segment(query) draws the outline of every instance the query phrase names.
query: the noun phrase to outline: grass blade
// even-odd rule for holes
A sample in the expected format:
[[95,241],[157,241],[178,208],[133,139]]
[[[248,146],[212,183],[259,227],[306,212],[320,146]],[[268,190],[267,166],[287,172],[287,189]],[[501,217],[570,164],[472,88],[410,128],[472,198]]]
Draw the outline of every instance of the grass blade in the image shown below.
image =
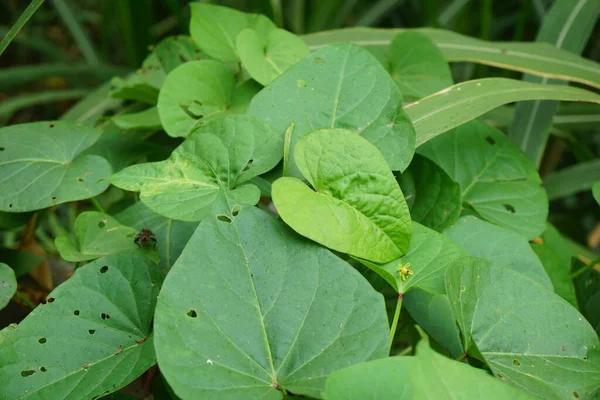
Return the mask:
[[53,5],[61,18],[69,30],[87,62],[90,64],[99,64],[100,61],[90,40],[78,22],[66,1],[67,0],[52,0]]
[[358,26],[368,26],[377,24],[378,22],[396,7],[400,5],[404,0],[380,0],[375,4],[365,13],[358,20],[355,25]]
[[591,189],[594,183],[600,179],[600,159],[588,162],[579,164],[558,171],[551,174],[544,180],[543,185],[547,192],[549,200],[558,199],[582,191]]
[[64,100],[73,100],[83,97],[90,92],[86,89],[72,89],[68,90],[47,91],[39,93],[27,94],[16,96],[3,101],[0,105],[0,122],[3,126],[11,117],[18,110],[37,105],[53,103]]
[[10,43],[31,17],[42,4],[43,4],[44,0],[32,0],[32,1],[19,18],[4,37],[0,43],[0,54],[1,56]]

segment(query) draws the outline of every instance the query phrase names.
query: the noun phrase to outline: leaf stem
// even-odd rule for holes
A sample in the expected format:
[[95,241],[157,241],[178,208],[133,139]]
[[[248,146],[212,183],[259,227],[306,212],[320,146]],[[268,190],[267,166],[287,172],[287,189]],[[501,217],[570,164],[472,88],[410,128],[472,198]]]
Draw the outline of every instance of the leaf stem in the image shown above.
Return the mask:
[[292,134],[295,124],[296,123],[292,122],[285,132],[284,143],[283,166],[283,172],[282,176],[284,177],[288,176],[289,155],[289,151],[291,142],[291,138]]
[[34,309],[36,308],[36,305],[28,298],[20,292],[16,290],[15,295],[15,296],[33,310]]
[[571,274],[571,279],[573,280],[575,279],[582,274],[590,269],[591,269],[598,263],[600,263],[600,257],[598,257],[592,260],[587,264]]
[[90,199],[93,204],[98,211],[102,213],[105,213],[105,211],[99,202],[95,197],[93,197]]
[[395,335],[397,328],[399,318],[403,300],[403,295],[402,293],[398,293],[398,298],[394,315],[390,331],[390,351],[392,346]]

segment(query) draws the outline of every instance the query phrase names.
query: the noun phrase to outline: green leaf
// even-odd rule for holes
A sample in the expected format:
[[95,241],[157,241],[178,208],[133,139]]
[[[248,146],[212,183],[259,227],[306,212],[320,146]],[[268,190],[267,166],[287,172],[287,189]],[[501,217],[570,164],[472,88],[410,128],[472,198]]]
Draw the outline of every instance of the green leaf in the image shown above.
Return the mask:
[[462,200],[460,186],[446,174],[444,170],[428,159],[417,154],[405,172],[396,175],[409,206],[412,219],[434,230],[441,232],[456,221],[460,215]]
[[570,52],[547,43],[515,42],[491,42],[462,35],[448,30],[427,28],[408,29],[349,28],[316,33],[302,37],[312,51],[336,43],[353,43],[364,46],[378,46],[387,47],[398,33],[408,31],[416,31],[422,33],[435,43],[442,52],[448,62],[472,62],[554,78],[578,82],[600,88],[600,65]]
[[[292,154],[297,143],[305,134],[319,128],[341,128],[355,131],[375,145],[384,156],[392,170],[404,170],[409,164],[414,152],[414,128],[401,107],[401,93],[388,74],[379,63],[368,51],[353,45],[345,44],[328,47],[313,53],[296,64],[256,95],[248,109],[248,114],[265,119],[283,137],[290,124],[295,123],[290,148]],[[290,176],[300,178],[297,165],[292,161],[289,167]]]
[[[211,121],[197,130],[164,161],[133,165],[108,178],[112,184],[126,190],[141,192],[140,200],[153,211],[168,218],[186,221],[199,221],[211,213],[232,213],[231,209],[236,203],[254,205],[259,201],[260,191],[256,186],[243,183],[273,168],[282,157],[282,140],[267,123],[256,118],[244,115],[233,115]],[[221,203],[226,200],[227,206]]]
[[420,32],[409,31],[398,34],[390,44],[388,55],[390,61],[392,78],[398,85],[403,96],[406,97],[419,99],[439,91],[454,84],[451,71],[443,55],[433,42]]
[[[537,42],[548,42],[555,46],[569,51],[575,54],[580,54],[588,42],[600,12],[600,0],[557,0],[546,15],[536,38]],[[529,157],[537,167],[540,164],[552,125],[552,120],[560,104],[555,101],[543,101],[537,100],[517,104],[515,115],[508,135]],[[527,82],[546,84],[567,84],[564,81],[526,74],[523,79]]]
[[600,160],[593,160],[568,167],[554,172],[548,175],[544,180],[543,185],[547,192],[549,200],[553,200],[568,196],[579,192],[592,189],[594,183],[600,179]]
[[244,13],[230,8],[208,4],[190,3],[191,11],[190,32],[193,39],[200,49],[213,58],[217,60],[225,62],[232,61],[240,61],[236,47],[236,38],[241,31],[247,28],[253,29],[261,40],[267,37],[270,32],[277,29],[273,22],[263,15]]
[[44,257],[38,256],[26,251],[4,248],[0,248],[0,259],[10,265],[17,277],[21,277],[29,272],[43,261]]
[[107,255],[125,251],[135,250],[137,247],[134,243],[134,238],[138,231],[133,228],[119,224],[119,222],[110,216],[100,212],[90,211],[81,213],[76,219],[74,232],[76,237],[76,243],[71,239],[70,235],[61,235],[56,238],[56,247],[62,258],[68,261],[75,262],[85,261],[95,259]]
[[443,168],[450,177],[459,183],[462,193],[463,203],[487,220],[517,232],[529,239],[536,237],[544,230],[548,209],[548,203],[545,191],[540,186],[541,181],[531,162],[503,133],[479,121],[474,120],[455,129],[441,136],[421,147],[418,151]]
[[158,267],[136,253],[123,253],[105,257],[79,268],[69,280],[62,284],[50,294],[45,305],[38,306],[0,345],[0,383],[4,399],[55,399],[76,400],[104,395],[117,390],[135,379],[156,362],[151,330],[156,300],[162,281]]
[[271,30],[265,40],[262,40],[254,30],[248,28],[243,30],[237,35],[236,44],[241,61],[252,77],[254,79],[265,86],[280,75],[290,67],[309,54],[308,46],[297,36],[289,32],[282,29]]
[[32,216],[32,213],[18,213],[0,212],[0,229],[5,230],[9,230],[20,227],[24,226],[28,222]]
[[404,297],[402,306],[407,310],[418,325],[422,328],[454,357],[458,357],[464,355],[464,350],[461,341],[460,333],[447,295],[435,293],[416,288],[407,293]]
[[157,107],[151,107],[139,112],[127,114],[123,114],[112,117],[111,119],[117,127],[127,130],[130,129],[142,129],[154,131],[160,130],[162,127],[158,113]]
[[571,304],[576,308],[578,307],[575,289],[570,274],[570,262],[565,264],[561,262],[561,256],[553,248],[546,244],[541,245],[532,242],[531,247],[541,262],[549,277],[556,293]]
[[[444,236],[417,223],[413,223],[413,232],[408,252],[399,258],[382,265],[378,265],[365,260],[358,260],[362,263],[376,272],[392,286],[397,293],[405,294],[414,287],[424,289],[434,293],[444,294],[444,270],[454,260],[467,255],[462,249]],[[399,267],[407,263],[411,265],[408,267],[413,273],[402,278],[399,272]]]
[[222,64],[215,61],[204,60],[186,63],[176,69],[168,75],[158,97],[158,110],[161,122],[166,132],[172,137],[184,137],[189,135],[193,130],[215,118],[223,116],[226,112],[235,113],[244,113],[250,99],[259,89],[251,81],[236,87],[234,74]]
[[526,238],[512,231],[481,220],[473,216],[466,216],[459,219],[457,223],[444,232],[444,235],[462,247],[469,255],[494,261],[503,266],[517,271],[551,290],[553,285],[541,262],[531,248]]
[[92,155],[80,155],[83,151],[93,145],[100,135],[100,131],[65,121],[54,121],[52,122],[37,122],[10,126],[0,129],[0,182],[2,189],[0,196],[0,211],[20,212],[37,210],[62,203],[90,198],[104,191],[108,186],[108,182],[98,181],[111,173],[111,168],[107,161],[101,157]]
[[319,398],[328,374],[334,370],[364,361],[383,357],[387,354],[389,329],[383,299],[356,270],[324,248],[302,239],[281,223],[264,212],[250,206],[242,210],[228,221],[211,218],[202,221],[170,273],[160,294],[155,319],[156,347],[160,368],[177,395],[183,398],[256,399],[280,399],[284,396],[277,389]]
[[423,339],[418,343],[416,355],[413,360],[410,370],[410,382],[412,387],[413,399],[425,400],[452,399],[484,399],[511,400],[515,399],[526,400],[532,400],[538,397],[491,377],[487,372],[447,358],[437,353],[430,348],[427,340]]
[[15,293],[17,289],[17,283],[14,271],[6,264],[0,262],[0,310],[4,308],[8,304]]
[[416,143],[417,147],[439,135],[449,130],[476,118],[492,109],[508,103],[517,101],[541,99],[600,103],[600,95],[578,88],[559,85],[544,85],[503,78],[485,78],[457,84],[418,101],[408,104],[404,108],[414,125],[417,133]]
[[161,267],[167,271],[172,267],[195,230],[198,224],[194,223],[178,221],[164,217],[151,211],[142,202],[138,202],[115,215],[115,219],[126,225],[134,228],[139,231],[144,228],[150,229],[156,236],[157,241],[156,246],[161,259]]
[[600,360],[598,356],[600,345],[597,334],[585,319],[567,302],[547,288],[517,272],[486,260],[471,257],[455,261],[446,271],[446,288],[469,354],[479,353],[495,375],[499,376],[532,393],[546,399],[587,398],[600,387]]
[[272,184],[273,202],[283,220],[298,233],[332,249],[375,262],[385,262],[399,257],[408,250],[412,230],[410,216],[403,194],[381,153],[366,140],[353,132],[341,129],[320,129],[307,134],[297,143],[294,153],[295,164],[314,189],[316,193],[298,179],[289,177],[280,178]]
[[600,181],[596,181],[592,186],[592,190],[593,196],[597,203],[600,205]]
[[12,333],[13,333],[16,328],[17,328],[17,324],[15,323],[11,323],[11,324],[0,330],[0,344]]
[[346,400],[350,399],[371,400],[411,400],[411,385],[407,377],[414,361],[414,357],[390,357],[383,359],[370,361],[351,366],[334,372],[327,378],[325,391],[321,394],[325,400]]

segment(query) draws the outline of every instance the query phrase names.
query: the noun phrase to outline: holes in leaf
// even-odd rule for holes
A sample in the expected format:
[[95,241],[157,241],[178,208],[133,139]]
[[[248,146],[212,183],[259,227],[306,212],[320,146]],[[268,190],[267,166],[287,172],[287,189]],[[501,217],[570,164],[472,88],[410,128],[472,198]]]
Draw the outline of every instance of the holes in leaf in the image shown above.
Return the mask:
[[40,369],[41,372],[47,372],[47,369],[43,366],[41,366]]
[[223,222],[230,223],[232,222],[232,219],[228,216],[224,214],[218,214],[216,217],[218,220]]
[[49,303],[53,303],[55,300],[55,298],[51,297],[46,300],[48,304]]
[[512,364],[515,366],[519,366],[521,365],[520,361],[516,360],[513,360]]
[[58,198],[56,196],[51,196],[53,197],[50,199],[55,200]]
[[41,344],[45,344],[47,341],[47,339],[43,337],[41,338],[37,341]]
[[8,207],[11,208],[14,206],[11,204],[9,204]]
[[80,310],[74,310],[74,314],[75,316],[79,316],[80,314]]
[[100,221],[99,220],[98,227],[100,228],[104,228],[106,226],[107,220],[108,219],[104,219]]
[[192,318],[196,318],[197,317],[197,313],[194,309],[190,309],[187,313],[187,316]]
[[110,315],[107,313],[102,313],[101,315],[101,319],[103,320],[107,320],[110,319]]
[[91,336],[92,335],[97,331],[94,329],[89,329],[88,332]]
[[0,147],[0,151],[4,151],[6,149],[4,147]]
[[231,210],[232,216],[235,217],[238,215],[242,208],[241,205],[237,204],[231,208]]
[[78,177],[77,180],[79,182],[84,182],[84,179],[80,177]]
[[318,57],[314,59],[314,63],[317,64],[322,64],[326,61],[322,58]]
[[491,145],[495,145],[496,143],[496,142],[492,137],[488,135],[486,138],[486,141]]
[[56,125],[53,124],[50,124],[49,127],[52,128]]
[[250,159],[246,165],[243,170],[243,172],[248,171],[251,167],[254,161],[253,159]]
[[105,273],[108,271],[108,266],[104,265],[106,266],[102,266],[100,270],[100,273],[104,274]]
[[32,375],[37,371],[33,370],[25,370],[21,371],[21,376],[23,377],[27,377]]
[[503,204],[504,208],[511,213],[513,213],[514,214],[516,210],[515,209],[512,205],[508,204]]
[[205,116],[204,115],[200,109],[203,105],[204,104],[200,101],[196,100],[188,104],[179,104],[179,106],[186,115],[191,118],[196,120],[201,119]]
[[580,397],[578,393],[575,391],[573,393],[574,398],[579,398]]

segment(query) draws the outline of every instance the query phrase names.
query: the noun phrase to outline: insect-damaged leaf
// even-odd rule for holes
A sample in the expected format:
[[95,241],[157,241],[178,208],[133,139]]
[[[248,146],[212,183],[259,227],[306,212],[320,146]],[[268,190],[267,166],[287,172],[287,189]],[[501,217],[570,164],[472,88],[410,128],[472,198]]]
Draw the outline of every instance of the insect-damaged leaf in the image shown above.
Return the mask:
[[272,186],[273,202],[283,220],[299,233],[332,249],[375,262],[385,262],[399,257],[407,251],[412,231],[409,212],[401,190],[381,153],[366,140],[353,132],[341,129],[321,129],[304,136],[295,148],[294,157],[298,169],[310,183],[315,191],[296,178],[286,177],[278,179]]
[[14,270],[4,263],[0,263],[0,310],[6,306],[15,293],[17,289],[17,283]]
[[0,129],[0,184],[2,188],[0,192],[0,211],[21,212],[35,210],[66,202],[90,198],[104,191],[108,186],[108,182],[100,180],[111,174],[111,166],[102,156],[80,154],[95,143],[101,133],[97,130],[66,121],[53,121],[51,122],[38,122],[9,126]]
[[443,168],[450,177],[460,184],[464,206],[471,208],[483,218],[506,228],[514,230],[530,240],[543,232],[548,212],[548,200],[537,172],[525,154],[506,138],[502,132],[480,121],[474,120],[452,130],[421,146],[418,151]]
[[124,386],[139,376],[156,362],[151,327],[156,299],[163,279],[157,266],[136,253],[123,253],[105,257],[79,268],[73,276],[50,294],[45,305],[40,305],[19,324],[0,345],[0,399],[57,399],[74,400],[98,398]]
[[[248,114],[260,117],[269,122],[282,137],[292,122],[296,124],[292,134],[290,150],[293,154],[294,149],[300,138],[309,132],[321,128],[342,128],[354,131],[372,143],[380,150],[392,170],[404,170],[412,158],[415,146],[415,131],[401,105],[402,99],[399,89],[379,62],[366,50],[352,44],[340,44],[321,49],[309,55],[293,66],[255,96],[248,108]],[[290,168],[290,176],[301,177],[296,163],[291,159]]]
[[385,356],[388,350],[389,330],[383,299],[356,270],[324,248],[302,239],[283,224],[261,210],[250,206],[228,221],[209,218],[202,221],[167,278],[158,303],[155,322],[157,355],[161,369],[176,394],[184,399],[282,399],[284,394],[277,389],[319,398],[327,375],[334,370],[360,362]]
[[85,261],[99,258],[105,255],[116,253],[129,250],[134,250],[138,247],[134,244],[134,238],[137,232],[134,228],[122,225],[108,214],[92,211],[82,213],[78,216],[75,222],[75,232],[76,242],[67,234],[56,237],[56,246],[62,258],[68,261],[74,262]]
[[526,276],[488,260],[470,257],[455,261],[446,271],[446,289],[463,337],[465,347],[470,355],[482,358],[495,374],[534,394],[546,399],[589,398],[600,386],[600,344],[596,332],[579,312],[565,300],[535,281]]
[[282,139],[276,135],[268,124],[256,118],[244,115],[236,115],[215,120],[201,127],[173,152],[169,159],[160,162],[139,164],[129,167],[110,177],[110,182],[122,189],[141,192],[140,199],[151,210],[168,218],[186,221],[199,221],[209,214],[231,213],[231,208],[236,204],[257,204],[261,193],[256,186],[243,183],[273,168],[282,157]]

